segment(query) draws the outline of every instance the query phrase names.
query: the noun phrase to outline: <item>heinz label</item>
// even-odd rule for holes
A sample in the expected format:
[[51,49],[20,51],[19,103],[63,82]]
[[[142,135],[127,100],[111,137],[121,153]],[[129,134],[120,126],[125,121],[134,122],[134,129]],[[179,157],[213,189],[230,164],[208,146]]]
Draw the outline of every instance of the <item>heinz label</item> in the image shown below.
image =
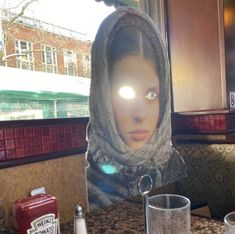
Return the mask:
[[40,217],[31,222],[31,229],[29,229],[27,230],[27,234],[57,234],[58,221],[59,220],[55,218],[55,214],[48,214]]

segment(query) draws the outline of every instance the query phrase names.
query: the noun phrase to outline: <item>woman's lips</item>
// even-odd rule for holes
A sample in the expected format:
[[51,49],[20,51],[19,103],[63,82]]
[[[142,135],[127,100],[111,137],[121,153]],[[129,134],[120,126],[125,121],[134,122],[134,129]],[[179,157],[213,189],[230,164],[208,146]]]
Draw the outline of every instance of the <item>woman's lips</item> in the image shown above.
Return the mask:
[[129,134],[131,135],[131,139],[134,141],[143,141],[147,139],[149,134],[149,131],[145,130],[133,130],[135,131],[130,131]]

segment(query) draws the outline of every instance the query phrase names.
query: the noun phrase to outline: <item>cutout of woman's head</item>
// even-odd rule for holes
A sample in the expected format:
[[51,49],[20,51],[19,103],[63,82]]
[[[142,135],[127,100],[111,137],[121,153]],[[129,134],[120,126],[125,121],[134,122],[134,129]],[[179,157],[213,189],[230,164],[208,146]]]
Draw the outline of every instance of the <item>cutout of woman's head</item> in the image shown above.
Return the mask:
[[153,179],[153,187],[159,187],[168,183],[172,183],[184,173],[184,163],[179,155],[173,153],[171,142],[170,96],[169,83],[169,64],[165,48],[159,32],[153,22],[148,16],[137,10],[129,7],[120,7],[103,21],[98,31],[92,47],[92,73],[90,95],[90,116],[87,135],[88,142],[87,159],[89,165],[87,173],[89,202],[91,207],[107,205],[119,200],[140,194],[137,186],[139,177],[147,173]]
[[133,150],[139,150],[148,141],[155,131],[159,121],[160,97],[160,89],[159,74],[153,47],[151,42],[146,35],[134,26],[128,26],[115,31],[115,34],[111,36],[108,42],[107,52],[108,52],[109,75],[112,99],[112,104],[116,127],[122,140]]

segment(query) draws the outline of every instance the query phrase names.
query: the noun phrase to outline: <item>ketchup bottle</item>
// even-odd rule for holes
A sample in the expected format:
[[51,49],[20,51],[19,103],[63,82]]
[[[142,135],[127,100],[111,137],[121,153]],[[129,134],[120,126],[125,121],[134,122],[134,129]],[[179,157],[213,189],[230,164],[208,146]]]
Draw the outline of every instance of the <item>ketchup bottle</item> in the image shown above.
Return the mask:
[[47,194],[37,194],[20,200],[15,201],[13,204],[13,229],[16,234],[39,234],[43,233],[52,234],[60,234],[59,222],[59,218],[56,199],[54,196]]

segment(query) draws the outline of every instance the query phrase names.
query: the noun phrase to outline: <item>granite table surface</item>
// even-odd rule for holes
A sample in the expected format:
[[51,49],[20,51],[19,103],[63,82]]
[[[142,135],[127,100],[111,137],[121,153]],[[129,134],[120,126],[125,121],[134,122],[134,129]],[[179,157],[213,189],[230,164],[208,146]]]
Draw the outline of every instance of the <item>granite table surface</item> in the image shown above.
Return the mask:
[[[128,202],[125,201],[111,206],[95,210],[86,214],[86,221],[88,234],[92,233],[97,234],[133,234],[144,233],[144,227],[143,208],[141,204]],[[191,218],[191,233],[196,234],[220,234],[224,233],[224,225],[222,221],[210,218],[208,218],[192,215]],[[71,223],[61,225],[61,234],[68,234],[73,233],[73,221],[69,222]]]

